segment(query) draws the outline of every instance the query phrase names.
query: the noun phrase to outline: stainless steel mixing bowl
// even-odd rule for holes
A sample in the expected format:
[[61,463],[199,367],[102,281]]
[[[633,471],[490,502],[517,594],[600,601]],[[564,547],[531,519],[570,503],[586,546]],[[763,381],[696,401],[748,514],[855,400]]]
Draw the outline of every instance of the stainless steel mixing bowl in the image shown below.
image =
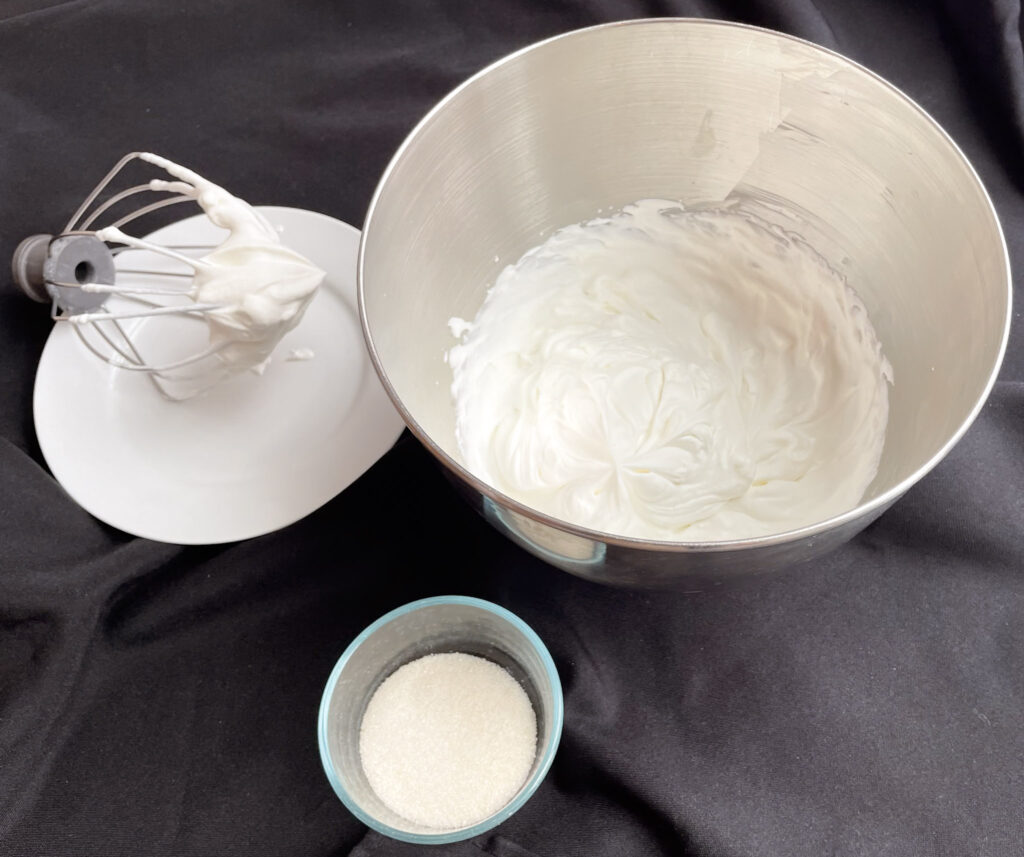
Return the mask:
[[[364,333],[379,376],[413,433],[439,459],[457,487],[501,532],[554,565],[591,579],[627,585],[698,585],[720,578],[783,567],[820,554],[855,535],[937,464],[965,432],[991,391],[1008,336],[1011,290],[1007,250],[991,201],[963,153],[925,112],[890,84],[841,56],[786,35],[730,23],[677,19],[625,22],[572,32],[520,50],[480,72],[442,100],[407,137],[382,178],[366,218],[359,258],[359,300]],[[886,443],[877,476],[856,508],[812,526],[768,537],[713,543],[643,541],[580,528],[533,511],[481,482],[463,467],[454,437],[454,414],[445,352],[455,343],[446,322],[453,316],[472,319],[499,270],[555,229],[647,197],[670,198],[688,205],[728,204],[801,234],[860,294],[895,372]]]

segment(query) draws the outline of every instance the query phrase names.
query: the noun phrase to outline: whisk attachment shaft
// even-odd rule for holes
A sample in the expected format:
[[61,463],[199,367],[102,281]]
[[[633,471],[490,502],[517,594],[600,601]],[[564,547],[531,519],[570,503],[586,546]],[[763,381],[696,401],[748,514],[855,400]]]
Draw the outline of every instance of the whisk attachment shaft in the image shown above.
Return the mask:
[[52,297],[46,287],[46,280],[43,269],[48,256],[49,246],[54,236],[47,234],[37,234],[26,237],[17,245],[12,258],[12,276],[14,281],[30,299],[40,303],[50,302]]
[[82,288],[94,283],[113,287],[116,275],[113,255],[105,242],[91,234],[67,234],[56,237],[44,234],[27,237],[15,251],[12,268],[15,281],[28,296],[39,302],[53,302],[60,311],[69,315],[94,311],[104,304],[107,296]]

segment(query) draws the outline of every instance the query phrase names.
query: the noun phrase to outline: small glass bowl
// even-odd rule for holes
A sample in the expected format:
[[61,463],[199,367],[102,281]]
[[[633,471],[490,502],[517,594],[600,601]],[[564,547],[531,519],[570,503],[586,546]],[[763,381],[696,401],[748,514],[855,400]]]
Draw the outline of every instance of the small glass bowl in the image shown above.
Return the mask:
[[[340,657],[326,685],[319,710],[318,727],[319,749],[324,770],[335,792],[349,810],[366,825],[391,838],[417,844],[442,844],[468,839],[489,830],[510,817],[530,798],[545,776],[557,750],[563,722],[563,699],[559,677],[549,652],[534,631],[510,611],[484,600],[460,596],[441,596],[414,601],[385,614],[359,634]],[[534,762],[528,777],[515,796],[500,810],[470,827],[439,830],[408,821],[384,805],[369,785],[361,764],[359,749],[360,726],[367,704],[379,685],[399,667],[428,653],[461,652],[483,657],[505,668],[527,692],[537,718],[537,744]]]

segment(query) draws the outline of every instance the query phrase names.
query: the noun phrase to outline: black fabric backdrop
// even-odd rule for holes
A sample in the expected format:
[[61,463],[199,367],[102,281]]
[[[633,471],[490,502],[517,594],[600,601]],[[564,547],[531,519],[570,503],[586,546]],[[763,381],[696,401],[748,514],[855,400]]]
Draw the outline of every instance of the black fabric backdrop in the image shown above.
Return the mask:
[[[474,842],[435,850],[439,855],[688,854],[728,857],[863,855],[1019,855],[1024,853],[1024,458],[1024,344],[1015,332],[996,390],[974,426],[946,460],[867,531],[824,560],[742,586],[695,595],[616,591],[553,570],[507,542],[458,499],[432,460],[408,434],[355,485],[307,519],[268,536],[222,547],[183,548],[131,538],[98,522],[72,502],[47,472],[33,433],[31,397],[35,366],[52,323],[0,277],[0,853],[7,855],[400,855],[418,851],[367,832],[336,800],[320,768],[314,730],[320,693],[336,658],[355,634],[380,614],[415,597],[456,592],[492,599],[519,613],[548,642],[564,683],[567,715],[560,751],[546,782],[516,817]],[[66,217],[121,152],[147,148],[188,164],[250,201],[315,209],[360,226],[376,180],[405,133],[445,92],[490,61],[544,36],[607,20],[654,15],[717,16],[776,28],[834,48],[888,78],[931,112],[970,157],[995,201],[1017,269],[1024,260],[1024,76],[1018,1],[775,0],[392,2],[272,2],[268,0],[0,0],[0,261],[27,235]]]

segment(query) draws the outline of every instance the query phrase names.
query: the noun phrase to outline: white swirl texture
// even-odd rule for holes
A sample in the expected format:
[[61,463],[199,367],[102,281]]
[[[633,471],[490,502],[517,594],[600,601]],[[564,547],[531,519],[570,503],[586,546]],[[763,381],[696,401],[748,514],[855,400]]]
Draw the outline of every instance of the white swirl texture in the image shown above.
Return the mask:
[[561,229],[500,274],[477,314],[447,356],[453,372],[457,441],[467,468],[498,490],[536,509],[577,525],[621,536],[674,541],[718,541],[774,534],[821,521],[856,506],[876,473],[885,437],[891,372],[862,303],[836,272],[805,244],[743,214],[685,210],[665,200],[643,200],[614,215]]

